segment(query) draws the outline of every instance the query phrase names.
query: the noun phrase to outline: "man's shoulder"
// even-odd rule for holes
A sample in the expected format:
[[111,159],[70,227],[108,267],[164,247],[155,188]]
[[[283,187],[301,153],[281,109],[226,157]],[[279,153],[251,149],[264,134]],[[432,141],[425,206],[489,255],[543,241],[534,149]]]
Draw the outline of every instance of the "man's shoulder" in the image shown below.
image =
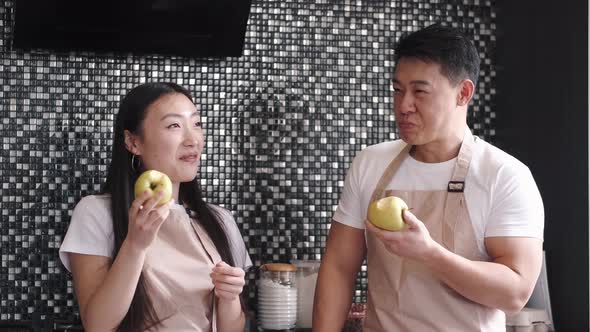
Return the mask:
[[394,141],[388,141],[368,146],[359,152],[354,159],[353,163],[353,167],[358,172],[376,172],[381,174],[383,169],[392,161],[407,144],[399,139]]
[[394,140],[392,141],[388,141],[368,146],[362,150],[357,156],[357,158],[362,159],[372,159],[376,157],[381,159],[385,156],[391,156],[392,158],[398,154],[406,145],[405,141],[399,140]]
[[515,172],[528,171],[528,167],[514,156],[490,143],[482,139],[478,139],[476,142],[476,148],[475,152],[477,157],[477,161],[476,165],[481,168],[485,168],[494,173],[498,172],[500,169],[509,170]]

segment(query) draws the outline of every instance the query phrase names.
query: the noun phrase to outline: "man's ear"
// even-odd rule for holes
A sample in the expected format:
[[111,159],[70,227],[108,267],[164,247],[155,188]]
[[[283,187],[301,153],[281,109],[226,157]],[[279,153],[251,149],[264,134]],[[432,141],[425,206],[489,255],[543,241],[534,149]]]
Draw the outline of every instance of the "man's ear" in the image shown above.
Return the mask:
[[468,79],[463,79],[459,84],[459,88],[457,96],[457,105],[460,106],[467,106],[474,94],[475,87],[474,82]]
[[138,141],[138,137],[134,134],[127,130],[124,131],[125,145],[126,147],[129,152],[135,155],[139,155],[141,154],[139,148]]

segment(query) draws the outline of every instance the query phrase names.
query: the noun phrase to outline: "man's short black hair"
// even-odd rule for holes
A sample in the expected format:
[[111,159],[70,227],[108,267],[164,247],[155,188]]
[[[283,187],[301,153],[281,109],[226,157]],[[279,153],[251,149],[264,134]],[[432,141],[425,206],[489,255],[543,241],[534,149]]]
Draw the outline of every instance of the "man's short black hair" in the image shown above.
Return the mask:
[[401,58],[416,58],[426,62],[433,62],[439,64],[441,68],[441,72],[454,86],[462,80],[468,78],[476,85],[478,80],[480,64],[480,60],[479,55],[474,45],[471,41],[463,32],[458,29],[441,25],[437,23],[412,33],[402,36],[398,42],[394,49],[394,61],[397,64]]

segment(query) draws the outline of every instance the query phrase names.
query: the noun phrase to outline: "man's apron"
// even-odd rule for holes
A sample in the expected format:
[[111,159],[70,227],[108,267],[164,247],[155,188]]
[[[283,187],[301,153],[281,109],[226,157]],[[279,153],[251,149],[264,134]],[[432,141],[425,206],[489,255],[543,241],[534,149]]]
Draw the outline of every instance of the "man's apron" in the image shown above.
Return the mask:
[[[454,331],[466,332],[471,331],[505,331],[505,314],[501,311],[478,304],[464,297],[433,276],[431,272],[419,262],[397,256],[388,251],[379,239],[370,232],[366,232],[367,242],[368,284],[368,303],[364,331],[385,331],[389,332],[402,331],[418,332],[437,331],[449,332]],[[412,210],[413,214],[426,225],[431,237],[447,249],[470,260],[489,261],[489,257],[479,251],[466,204],[463,190],[475,143],[473,135],[467,129],[447,190],[433,191],[413,191],[385,190],[404,159],[408,157],[411,146],[406,146],[385,170],[372,195],[371,202],[387,196],[397,196],[403,199]]]
[[215,264],[219,262],[221,258],[215,246],[205,231],[195,220],[191,219],[182,206],[174,205],[170,210],[170,214],[159,230],[157,237],[149,248],[143,268],[143,272],[147,282],[148,289],[156,312],[163,324],[159,330],[180,332],[189,331],[215,331],[215,297],[210,274]]

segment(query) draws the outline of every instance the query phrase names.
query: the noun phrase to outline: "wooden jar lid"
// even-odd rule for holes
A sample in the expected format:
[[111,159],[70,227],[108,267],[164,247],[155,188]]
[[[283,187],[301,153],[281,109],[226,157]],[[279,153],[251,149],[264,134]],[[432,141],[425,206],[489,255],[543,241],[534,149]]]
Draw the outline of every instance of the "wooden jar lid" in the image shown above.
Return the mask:
[[297,267],[295,265],[284,263],[270,263],[268,264],[263,264],[261,268],[268,271],[293,272],[297,271]]

